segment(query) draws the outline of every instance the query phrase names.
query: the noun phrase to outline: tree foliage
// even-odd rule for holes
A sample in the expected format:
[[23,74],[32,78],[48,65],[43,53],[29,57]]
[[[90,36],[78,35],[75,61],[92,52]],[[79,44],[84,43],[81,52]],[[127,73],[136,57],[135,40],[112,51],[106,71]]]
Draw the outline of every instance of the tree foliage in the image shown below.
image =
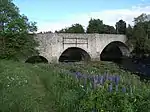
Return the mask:
[[133,29],[129,23],[128,26],[126,29],[126,34],[129,39],[132,38],[133,33]]
[[134,19],[134,24],[135,24],[131,32],[131,28],[128,27],[127,30],[127,36],[131,38],[129,38],[130,43],[134,46],[134,48],[133,52],[137,55],[142,55],[150,53],[150,38],[149,40],[150,36],[150,20],[147,19],[147,15],[145,14],[141,14],[141,15],[135,18]]
[[37,51],[35,50],[35,46],[38,44],[34,41],[33,37],[34,35],[34,31],[38,30],[37,29],[36,24],[35,22],[29,22],[28,18],[24,15],[19,14],[19,10],[12,1],[13,0],[0,0],[0,58],[14,58],[18,59],[19,58],[24,57],[27,55],[37,53]]
[[116,22],[116,30],[118,34],[126,34],[126,22],[122,20],[118,20],[120,21]]
[[87,28],[87,31],[85,32],[89,33],[93,33],[106,34],[115,34],[116,32],[114,27],[112,26],[107,25],[103,24],[103,21],[99,19],[91,19],[89,22],[89,24]]
[[133,42],[135,47],[134,51],[137,55],[138,54],[144,53],[145,49],[145,45],[144,47],[145,43],[146,39],[145,40],[146,34],[146,33],[143,28],[142,26],[135,26],[134,28],[133,35],[134,41]]
[[136,25],[140,23],[142,23],[146,21],[148,21],[148,16],[144,13],[143,13],[139,16],[134,18],[134,24]]
[[54,31],[57,33],[85,33],[83,26],[79,24],[74,24],[70,27],[66,28],[59,31]]
[[116,32],[115,28],[113,26],[105,25],[104,23],[103,28],[103,33],[106,34],[115,34]]
[[103,33],[103,21],[99,19],[91,19],[89,22],[89,24],[87,28],[87,31],[85,32],[90,33]]

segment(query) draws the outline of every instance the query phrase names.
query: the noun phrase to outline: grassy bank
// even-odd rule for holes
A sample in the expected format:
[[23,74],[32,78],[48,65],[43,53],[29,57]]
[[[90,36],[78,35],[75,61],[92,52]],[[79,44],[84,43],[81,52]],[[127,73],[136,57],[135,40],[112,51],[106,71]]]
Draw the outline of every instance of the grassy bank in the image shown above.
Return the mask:
[[[36,64],[36,65],[20,63],[12,61],[1,60],[0,63],[0,111],[3,112],[89,112],[95,109],[98,109],[98,111],[111,112],[149,112],[150,108],[150,83],[145,83],[140,81],[138,77],[133,74],[124,71],[119,69],[115,64],[109,63],[96,62],[85,64]],[[90,81],[86,81],[86,88],[83,88],[84,80],[80,80],[72,76],[70,72],[78,72],[81,74],[94,76],[99,75],[103,76],[107,71],[107,74],[120,76],[119,90],[117,93],[116,91],[108,92],[109,84],[110,86],[110,81],[106,81],[105,84],[99,86],[95,89],[91,89],[91,85]],[[129,84],[132,88],[132,94],[128,88]],[[126,92],[122,92],[122,87],[126,87]]]

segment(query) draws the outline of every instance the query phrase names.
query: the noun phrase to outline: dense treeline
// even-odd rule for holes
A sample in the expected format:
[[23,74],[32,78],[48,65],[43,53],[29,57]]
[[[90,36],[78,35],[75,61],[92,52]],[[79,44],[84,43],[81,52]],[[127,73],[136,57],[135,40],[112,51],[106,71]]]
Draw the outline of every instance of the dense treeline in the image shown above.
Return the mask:
[[[12,1],[13,0],[1,0],[0,3],[0,58],[3,59],[9,59],[14,58],[12,59],[17,59],[31,55],[38,54],[38,51],[34,48],[38,45],[33,38],[35,30],[36,32],[37,30],[36,23],[34,22],[30,22],[26,16],[25,15],[21,15],[19,14],[19,10]],[[125,21],[124,20],[120,20],[116,23],[115,27],[108,25],[104,24],[102,20],[98,19],[92,19],[90,20],[86,30],[85,30],[81,24],[77,23],[72,25],[71,27],[65,28],[59,31],[55,31],[55,33],[89,33],[110,34],[126,34],[129,39],[128,43],[134,48],[133,53],[137,55],[149,54],[150,50],[150,16],[145,14],[141,14],[141,15],[135,18],[134,19],[134,26],[128,25],[128,27],[126,27],[127,25]],[[52,33],[51,31],[48,32]]]

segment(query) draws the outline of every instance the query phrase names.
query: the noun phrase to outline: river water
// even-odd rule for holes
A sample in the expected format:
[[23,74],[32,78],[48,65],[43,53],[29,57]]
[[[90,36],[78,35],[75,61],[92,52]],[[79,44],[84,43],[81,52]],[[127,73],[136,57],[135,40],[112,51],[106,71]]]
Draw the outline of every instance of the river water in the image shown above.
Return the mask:
[[120,68],[127,70],[140,76],[142,80],[143,79],[150,79],[150,57],[142,59],[140,58],[133,58],[126,57],[122,58],[118,60],[112,61],[116,63],[120,66]]

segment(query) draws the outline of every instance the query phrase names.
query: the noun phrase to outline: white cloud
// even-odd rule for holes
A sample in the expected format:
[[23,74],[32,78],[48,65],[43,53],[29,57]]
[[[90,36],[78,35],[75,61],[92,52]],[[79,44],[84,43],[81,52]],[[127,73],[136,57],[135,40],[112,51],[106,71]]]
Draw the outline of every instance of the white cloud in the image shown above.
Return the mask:
[[40,22],[36,25],[38,25],[38,32],[43,31],[52,31],[54,32],[55,30],[59,30],[66,27],[73,25],[71,24],[79,23],[81,24],[86,28],[88,24],[88,22],[91,18],[98,19],[98,18],[102,20],[103,20],[104,24],[106,24],[110,25],[115,26],[115,24],[118,20],[122,19],[126,21],[127,24],[129,24],[133,25],[133,22],[132,22],[134,18],[135,17],[139,16],[142,13],[150,14],[150,5],[146,5],[140,4],[140,5],[132,7],[131,9],[123,9],[109,10],[105,10],[97,12],[90,12],[82,14],[78,14],[70,15],[66,20],[62,20],[55,22]]

